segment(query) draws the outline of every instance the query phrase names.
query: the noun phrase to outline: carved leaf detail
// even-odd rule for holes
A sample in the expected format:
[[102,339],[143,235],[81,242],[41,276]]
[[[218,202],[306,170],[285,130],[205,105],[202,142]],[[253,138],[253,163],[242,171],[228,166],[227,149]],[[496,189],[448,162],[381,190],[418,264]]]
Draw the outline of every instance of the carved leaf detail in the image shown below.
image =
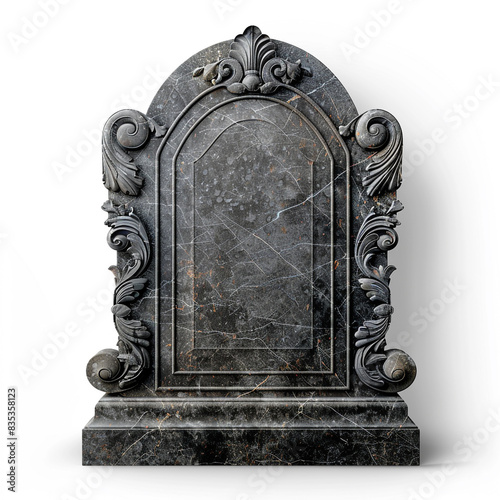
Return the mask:
[[266,82],[268,83],[263,84],[260,90],[262,94],[270,94],[275,92],[279,87],[279,85],[271,82]]
[[103,183],[108,190],[115,192],[120,191],[128,195],[137,196],[142,188],[143,178],[139,175],[139,171],[128,151],[144,147],[152,131],[158,138],[166,133],[166,127],[160,125],[140,112],[132,110],[123,110],[114,114],[109,118],[104,127],[102,142],[103,164]]
[[118,317],[126,317],[131,311],[129,307],[128,307],[123,304],[117,304],[113,306],[111,310],[114,315]]
[[228,91],[235,94],[241,94],[243,93],[247,90],[245,86],[241,83],[234,83],[230,85],[227,88]]
[[[372,210],[363,222],[355,242],[355,260],[363,276],[359,281],[362,289],[370,300],[379,303],[374,309],[375,318],[366,321],[360,326],[355,334],[356,341],[355,370],[360,380],[369,387],[385,392],[398,392],[408,387],[413,381],[416,375],[416,368],[412,359],[404,351],[394,350],[386,351],[386,342],[385,337],[390,325],[393,308],[390,304],[390,276],[396,267],[387,265],[387,252],[397,244],[398,238],[395,228],[399,223],[396,217],[397,212],[401,211],[403,207],[399,201],[394,201],[385,215],[378,215]],[[385,265],[379,263],[384,261]]]
[[197,68],[193,71],[193,77],[202,76],[204,81],[210,82],[216,78],[218,73],[218,68],[220,61],[215,62],[207,64],[206,66]]
[[237,60],[241,65],[246,73],[250,71],[261,73],[265,63],[276,56],[275,44],[270,40],[269,36],[262,34],[261,30],[255,26],[249,26],[244,30],[243,34],[237,35],[231,45],[229,57]]
[[393,115],[384,110],[374,109],[366,112],[355,118],[348,124],[339,128],[340,134],[344,136],[354,136],[357,142],[363,149],[376,151],[370,158],[366,169],[367,173],[362,182],[367,189],[367,195],[372,196],[387,192],[394,192],[399,188],[402,182],[402,168],[403,140],[401,127]]
[[197,67],[193,72],[193,77],[197,77],[202,75],[204,71],[204,67]]
[[237,35],[231,45],[228,57],[219,61],[211,63],[203,67],[197,68],[193,71],[193,78],[202,76],[204,81],[211,82],[215,85],[225,86],[229,92],[237,94],[248,92],[259,92],[263,94],[270,94],[276,91],[281,87],[298,81],[304,76],[312,76],[312,69],[302,66],[301,61],[291,62],[278,57],[276,53],[276,44],[256,26],[248,26],[242,34]]
[[131,318],[132,310],[130,305],[136,301],[147,284],[147,279],[139,277],[146,269],[150,259],[150,244],[145,229],[138,216],[124,206],[115,206],[109,200],[103,204],[103,209],[111,216],[105,221],[110,228],[108,235],[108,244],[114,249],[120,252],[127,252],[130,256],[129,260],[120,270],[116,265],[110,268],[115,276],[116,282],[112,312],[114,316],[115,326],[119,336],[118,343],[118,351],[107,349],[100,352],[89,361],[87,368],[87,375],[92,385],[99,389],[110,393],[121,392],[132,388],[139,382],[145,371],[150,365],[148,349],[150,344],[150,333],[140,320]]

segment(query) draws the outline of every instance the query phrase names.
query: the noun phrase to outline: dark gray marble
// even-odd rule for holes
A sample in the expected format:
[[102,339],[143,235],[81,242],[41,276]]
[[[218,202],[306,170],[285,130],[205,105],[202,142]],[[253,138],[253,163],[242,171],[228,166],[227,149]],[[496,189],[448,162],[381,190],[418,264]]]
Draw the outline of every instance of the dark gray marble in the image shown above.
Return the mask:
[[303,401],[284,398],[190,398],[124,398],[117,396],[105,396],[98,404],[95,417],[83,431],[83,465],[419,465],[419,430],[408,417],[406,404],[397,395],[383,399],[365,398],[311,398]]
[[104,180],[110,194],[105,210],[110,214],[108,243],[118,252],[117,287],[113,312],[119,338],[117,350],[106,349],[90,360],[86,373],[94,387],[109,393],[97,404],[95,417],[83,430],[83,464],[345,464],[416,465],[419,460],[419,431],[408,417],[406,404],[395,393],[409,386],[416,375],[412,358],[399,350],[385,351],[385,338],[391,314],[387,252],[397,244],[396,215],[401,208],[394,191],[400,185],[402,133],[393,115],[378,109],[359,115],[346,90],[328,68],[308,53],[287,43],[269,40],[255,28],[248,29],[234,41],[217,44],[196,54],[176,70],[160,88],[146,115],[129,109],[111,116],[103,132]]

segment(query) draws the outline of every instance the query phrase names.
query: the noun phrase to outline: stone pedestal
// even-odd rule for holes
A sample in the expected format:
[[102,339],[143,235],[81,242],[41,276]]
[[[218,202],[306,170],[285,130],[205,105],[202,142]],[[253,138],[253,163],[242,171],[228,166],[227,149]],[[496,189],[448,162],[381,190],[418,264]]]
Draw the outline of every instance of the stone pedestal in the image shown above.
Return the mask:
[[383,399],[365,398],[315,398],[300,400],[291,400],[284,398],[242,398],[234,400],[223,398],[211,398],[200,400],[189,398],[147,398],[133,399],[116,396],[104,396],[96,407],[96,415],[83,430],[83,465],[419,465],[419,430],[408,417],[407,407],[403,400],[396,396]]

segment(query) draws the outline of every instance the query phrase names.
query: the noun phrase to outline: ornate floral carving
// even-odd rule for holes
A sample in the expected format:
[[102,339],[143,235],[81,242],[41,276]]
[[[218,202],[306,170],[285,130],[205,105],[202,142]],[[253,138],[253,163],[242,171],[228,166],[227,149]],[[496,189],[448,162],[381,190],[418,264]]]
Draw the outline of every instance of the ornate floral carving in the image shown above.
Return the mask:
[[364,322],[359,328],[355,335],[356,341],[355,369],[360,379],[365,385],[383,392],[398,392],[408,387],[413,381],[416,375],[416,367],[412,358],[402,351],[396,349],[386,350],[386,341],[385,337],[389,327],[393,308],[390,304],[390,277],[396,267],[387,264],[387,252],[397,245],[398,237],[395,227],[400,224],[395,215],[404,208],[399,201],[394,201],[385,215],[378,215],[372,210],[362,224],[355,243],[355,260],[363,275],[359,282],[367,297],[378,305],[374,308],[375,318]]
[[312,76],[311,69],[302,66],[301,61],[291,62],[278,57],[276,53],[276,44],[256,26],[250,26],[245,29],[244,33],[237,36],[232,43],[230,48],[229,57],[195,69],[192,77],[202,76],[205,81],[210,82],[214,85],[223,84],[231,93],[240,94],[247,92],[259,92],[263,94],[269,94],[274,92],[283,84],[289,85],[300,80],[304,76]]
[[402,180],[402,161],[403,141],[401,127],[393,115],[384,110],[374,109],[359,115],[348,124],[339,128],[340,134],[344,136],[354,136],[357,142],[362,148],[375,151],[370,158],[366,169],[368,173],[363,180],[363,184],[367,189],[367,194],[371,196],[383,193],[396,191],[400,187]]
[[104,126],[102,143],[103,161],[103,182],[106,188],[111,191],[120,191],[127,195],[137,196],[143,184],[143,178],[138,175],[138,169],[132,157],[128,154],[129,150],[138,149],[144,146],[153,132],[157,138],[165,135],[166,127],[160,125],[152,119],[137,111],[128,109],[117,112],[110,117]]
[[119,252],[126,252],[131,256],[128,262],[121,270],[116,266],[109,267],[115,277],[116,285],[112,310],[115,326],[119,335],[118,344],[118,350],[108,349],[101,351],[90,360],[87,366],[87,376],[91,384],[98,389],[109,393],[120,392],[133,388],[139,381],[145,369],[150,366],[150,362],[148,350],[150,333],[140,320],[132,319],[130,305],[135,302],[146,285],[147,280],[140,277],[146,269],[150,259],[150,244],[145,229],[137,215],[130,211],[128,215],[124,206],[115,207],[109,200],[104,203],[102,208],[111,215],[105,223],[110,227],[107,240],[110,247]]

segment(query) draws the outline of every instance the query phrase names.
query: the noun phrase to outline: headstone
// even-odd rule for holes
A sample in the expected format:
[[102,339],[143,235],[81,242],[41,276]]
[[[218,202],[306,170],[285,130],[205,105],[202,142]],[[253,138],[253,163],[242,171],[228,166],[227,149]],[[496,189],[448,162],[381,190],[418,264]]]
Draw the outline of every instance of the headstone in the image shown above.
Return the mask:
[[164,82],[146,114],[132,110],[121,111],[110,117],[103,130],[103,181],[110,194],[103,207],[108,214],[108,244],[117,251],[118,262],[111,269],[117,279],[112,312],[118,338],[117,349],[103,349],[88,362],[87,375],[91,385],[106,393],[96,406],[94,417],[83,430],[83,463],[88,465],[281,464],[410,465],[419,464],[419,433],[398,393],[414,381],[416,365],[404,351],[385,348],[392,312],[389,283],[394,267],[388,264],[388,251],[397,245],[398,212],[403,208],[395,193],[401,182],[402,128],[391,114],[378,108],[359,114],[345,89],[332,72],[306,51],[270,38],[252,25],[234,39],[211,46],[188,59]]

